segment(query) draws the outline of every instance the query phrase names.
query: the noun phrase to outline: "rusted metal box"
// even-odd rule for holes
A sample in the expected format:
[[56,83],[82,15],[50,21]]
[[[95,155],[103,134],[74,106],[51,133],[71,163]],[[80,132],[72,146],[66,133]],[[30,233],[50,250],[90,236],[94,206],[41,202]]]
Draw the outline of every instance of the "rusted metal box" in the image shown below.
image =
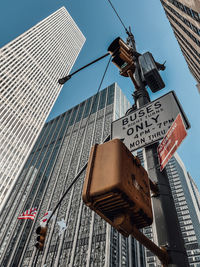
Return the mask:
[[[132,225],[136,226],[138,229],[150,225],[153,219],[150,195],[149,179],[146,171],[142,166],[138,158],[134,157],[124,144],[119,139],[115,139],[106,143],[92,147],[89,159],[82,195],[84,203],[97,213],[114,227],[121,233],[127,237],[131,233]],[[118,218],[124,218],[123,223],[119,223],[120,219]]]

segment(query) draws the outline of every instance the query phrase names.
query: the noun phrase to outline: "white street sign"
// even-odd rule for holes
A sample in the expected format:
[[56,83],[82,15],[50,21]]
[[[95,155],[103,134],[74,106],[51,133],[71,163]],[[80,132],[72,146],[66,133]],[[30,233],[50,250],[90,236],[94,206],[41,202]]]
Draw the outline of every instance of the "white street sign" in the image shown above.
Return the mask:
[[182,115],[186,129],[190,127],[189,123],[174,92],[173,90],[167,94],[149,103],[141,108],[136,110],[130,114],[112,122],[112,139],[116,138],[121,139],[130,151],[133,151],[151,144],[163,138],[167,132],[173,122],[176,118],[179,113]]

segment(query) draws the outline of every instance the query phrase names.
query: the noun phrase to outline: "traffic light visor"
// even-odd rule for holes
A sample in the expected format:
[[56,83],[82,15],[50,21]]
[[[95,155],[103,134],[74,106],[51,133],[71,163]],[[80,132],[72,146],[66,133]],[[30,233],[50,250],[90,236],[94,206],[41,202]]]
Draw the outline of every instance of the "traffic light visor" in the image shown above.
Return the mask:
[[39,226],[36,230],[36,234],[40,235],[44,235],[42,236],[46,235],[47,229],[47,227],[43,227]]
[[119,37],[117,38],[112,42],[108,48],[108,52],[110,52],[110,54],[114,56],[115,52],[116,52],[121,49],[126,50],[124,51],[130,52],[130,47]]
[[108,48],[108,52],[112,53],[111,54],[111,55],[118,49],[119,49],[120,46],[119,41],[121,38],[119,37],[117,38],[112,42]]

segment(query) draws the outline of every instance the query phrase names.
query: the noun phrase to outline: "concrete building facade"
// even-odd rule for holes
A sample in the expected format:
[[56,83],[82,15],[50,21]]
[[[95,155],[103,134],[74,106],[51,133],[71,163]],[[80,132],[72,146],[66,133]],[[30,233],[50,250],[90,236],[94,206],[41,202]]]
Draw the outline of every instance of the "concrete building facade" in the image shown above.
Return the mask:
[[67,75],[70,71],[85,41],[85,38],[66,9],[63,7],[58,10],[46,18],[0,49],[0,83],[1,87],[0,92],[0,187],[0,212],[2,208],[29,154],[60,92],[62,86],[58,84],[58,79],[63,76]]
[[[175,154],[166,166],[167,173],[169,180],[173,198],[174,200],[179,222],[185,246],[189,261],[190,267],[200,267],[200,207],[199,203],[200,198],[200,194],[193,180],[189,174],[188,174],[184,165],[177,153]],[[151,267],[159,267],[161,266],[156,257],[149,251],[145,249],[146,262],[146,266]],[[148,227],[144,229],[144,232],[147,237],[156,242],[156,230],[152,224],[152,227]],[[138,156],[143,164],[143,155],[142,151],[138,151]]]
[[[87,266],[110,267],[120,266],[127,267],[156,267],[161,266],[155,256],[149,251],[145,249],[133,237],[125,238],[107,224],[102,219],[83,204],[81,198],[84,173],[66,196],[57,212],[55,221],[51,221],[48,230],[44,251],[39,253],[38,258],[35,246],[36,240],[35,232],[43,215],[48,211],[53,209],[65,191],[88,160],[90,148],[93,144],[103,142],[110,134],[111,122],[123,116],[131,106],[117,84],[113,84],[71,109],[45,124],[8,199],[1,215],[0,228],[0,266],[4,267],[11,266],[46,266],[71,266],[83,267]],[[200,217],[199,213],[200,199],[198,190],[194,182],[186,170],[180,158],[176,154],[170,161],[166,167],[185,244],[191,267],[200,267]],[[17,220],[18,215],[32,207],[37,207],[38,212],[34,221],[28,220]],[[156,242],[155,228],[148,227],[143,230],[148,237]],[[58,235],[59,229],[56,222],[63,219],[68,227],[61,236]],[[143,151],[136,151],[143,165]]]
[[[21,173],[2,214],[2,219],[0,223],[0,266],[33,266],[36,256],[36,249],[34,245],[36,241],[35,231],[42,216],[49,210],[53,209],[64,192],[76,175],[87,162],[91,145],[103,142],[110,134],[111,122],[124,114],[131,106],[117,84],[112,84],[95,95],[52,120],[46,123]],[[81,197],[84,173],[66,196],[56,214],[56,221],[64,219],[67,225],[65,232],[58,238],[58,227],[55,221],[50,222],[44,252],[39,254],[36,266],[71,266],[83,267],[87,266],[112,267],[121,266],[138,267],[145,266],[144,251],[141,245],[131,237],[125,238],[112,228],[96,214],[83,204]],[[17,220],[18,214],[34,206],[38,208],[38,214],[34,221]]]
[[164,9],[168,19],[174,32],[176,38],[190,70],[190,71],[198,83],[197,86],[199,89],[200,79],[200,4],[199,0],[190,0],[192,1],[184,0],[161,0]]
[[186,250],[188,257],[189,263],[191,267],[200,267],[200,211],[199,206],[197,202],[197,197],[199,196],[199,192],[194,190],[194,186],[195,184],[190,175],[189,176],[183,163],[177,153],[170,161],[167,167],[167,171],[169,179],[173,197],[175,202],[178,218],[181,228],[182,235],[184,240]]

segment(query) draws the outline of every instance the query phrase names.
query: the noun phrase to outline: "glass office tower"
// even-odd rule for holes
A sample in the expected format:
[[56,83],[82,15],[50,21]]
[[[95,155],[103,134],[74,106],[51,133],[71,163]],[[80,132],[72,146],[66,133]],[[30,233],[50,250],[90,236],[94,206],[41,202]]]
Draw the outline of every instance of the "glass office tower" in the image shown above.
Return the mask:
[[[71,109],[52,120],[46,123],[39,137],[36,142],[7,203],[3,212],[0,224],[0,266],[31,266],[35,264],[36,256],[36,249],[34,245],[36,242],[36,236],[35,231],[39,224],[40,219],[44,215],[46,211],[53,209],[66,189],[70,184],[76,175],[87,162],[91,145],[98,143],[102,143],[110,134],[111,124],[112,120],[121,117],[131,106],[117,84],[113,84]],[[62,236],[58,237],[58,227],[55,221],[50,222],[44,252],[39,254],[36,266],[75,266],[79,267],[94,266],[121,266],[138,267],[145,266],[143,250],[142,246],[132,238],[125,238],[112,229],[108,224],[97,215],[84,205],[81,198],[84,173],[66,196],[56,214],[56,221],[64,219],[68,227]],[[17,215],[31,207],[38,207],[38,214],[34,221],[17,220]]]
[[0,213],[11,190],[29,154],[59,94],[62,87],[58,82],[59,78],[67,75],[70,71],[85,41],[85,38],[66,9],[63,7],[58,10],[6,45],[0,49],[0,148]]
[[[199,203],[200,198],[200,194],[193,180],[189,174],[188,174],[184,165],[177,153],[175,154],[166,166],[167,173],[169,180],[171,188],[180,225],[190,266],[191,267],[200,267],[200,207]],[[146,250],[146,263],[148,267],[156,267],[161,266],[156,258],[150,251]],[[144,232],[147,237],[156,242],[156,236],[154,226],[152,227],[148,227],[144,229]],[[144,164],[143,159],[143,155],[142,151],[138,151],[137,153],[142,163]]]
[[194,186],[194,182],[188,174],[185,167],[177,153],[175,155],[170,161],[167,168],[167,171],[177,212],[178,218],[180,224],[183,237],[185,243],[186,251],[188,255],[189,262],[191,267],[200,267],[200,210],[197,204],[197,199],[195,198],[199,195],[198,191],[194,192],[192,188],[192,183]]

